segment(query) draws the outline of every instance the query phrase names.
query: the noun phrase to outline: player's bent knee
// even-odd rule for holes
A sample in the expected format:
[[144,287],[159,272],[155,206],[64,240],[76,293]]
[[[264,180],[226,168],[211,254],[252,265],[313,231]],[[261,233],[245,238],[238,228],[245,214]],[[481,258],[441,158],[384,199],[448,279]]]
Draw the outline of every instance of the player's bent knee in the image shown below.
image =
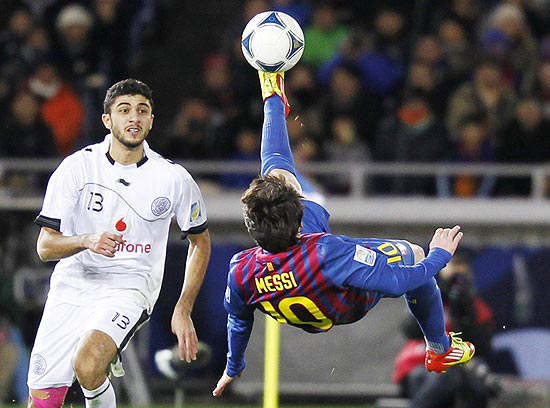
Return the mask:
[[87,389],[95,389],[104,381],[107,370],[105,367],[96,365],[92,362],[88,362],[87,364],[85,360],[81,360],[79,361],[75,361],[74,368],[77,379],[81,386]]
[[69,388],[67,385],[62,387],[41,389],[29,389],[29,402],[28,407],[41,408],[58,408],[62,407]]

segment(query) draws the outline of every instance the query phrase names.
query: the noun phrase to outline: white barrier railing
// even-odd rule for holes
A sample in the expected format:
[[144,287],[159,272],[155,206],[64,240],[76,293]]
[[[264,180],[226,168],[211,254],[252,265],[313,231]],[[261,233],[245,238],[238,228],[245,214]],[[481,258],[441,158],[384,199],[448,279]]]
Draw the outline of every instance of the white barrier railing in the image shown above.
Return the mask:
[[[329,197],[326,204],[334,222],[372,224],[429,224],[449,221],[483,225],[497,225],[501,223],[508,225],[530,225],[535,226],[550,225],[550,208],[545,192],[545,185],[550,176],[550,164],[538,165],[519,164],[515,165],[491,164],[484,165],[437,163],[344,163],[320,162],[304,164],[300,169],[305,173],[316,176],[340,175],[348,178],[351,187],[349,194]],[[434,176],[450,176],[459,174],[488,175],[499,177],[525,177],[530,179],[532,193],[527,198],[452,198],[409,196],[378,196],[366,191],[366,181],[373,176],[397,177]],[[201,185],[221,174],[258,174],[259,163],[212,160],[206,161],[186,160],[178,162],[184,165]],[[225,190],[217,184],[216,188],[203,188],[210,220],[233,222],[241,219],[240,190]],[[40,160],[34,159],[0,159],[0,181],[3,174],[13,173],[49,175],[59,163],[59,159]],[[21,189],[14,193],[5,187],[0,193],[0,210],[38,210],[42,203],[42,191]]]

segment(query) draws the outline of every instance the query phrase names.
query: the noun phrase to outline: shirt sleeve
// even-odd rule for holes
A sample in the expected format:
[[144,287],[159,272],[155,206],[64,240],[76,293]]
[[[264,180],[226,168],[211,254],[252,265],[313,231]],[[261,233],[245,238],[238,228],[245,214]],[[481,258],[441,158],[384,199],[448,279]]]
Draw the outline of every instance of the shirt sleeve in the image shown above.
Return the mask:
[[399,296],[422,285],[432,279],[448,262],[452,256],[449,252],[439,248],[432,249],[426,258],[413,265],[404,265],[400,263],[388,262],[388,256],[371,248],[362,245],[361,241],[343,236],[336,236],[332,235],[325,238],[318,244],[320,252],[324,258],[325,266],[324,271],[334,283],[343,287],[349,286],[364,290],[377,291],[389,296]]
[[245,367],[245,353],[253,327],[254,319],[254,308],[246,305],[242,294],[238,284],[234,279],[234,275],[230,270],[224,301],[224,306],[228,314],[227,329],[228,347],[226,371],[229,376],[233,377],[241,373]]
[[246,364],[244,355],[251,335],[254,320],[241,319],[229,313],[227,327],[228,343],[228,348],[226,370],[228,376],[234,377],[240,374],[244,369]]
[[75,166],[75,156],[70,156],[63,161],[54,172],[49,179],[44,199],[42,208],[35,221],[36,224],[54,229],[66,235],[72,233],[74,210],[79,198],[78,177],[78,172]]
[[185,239],[188,234],[197,234],[207,230],[207,220],[206,207],[199,187],[189,173],[178,164],[180,173],[182,178],[181,197],[176,208],[176,216],[178,224],[182,232],[182,239]]
[[[429,253],[425,259],[413,265],[388,264],[386,255],[375,253],[375,260],[372,266],[364,265],[360,267],[354,266],[345,281],[347,285],[363,289],[377,291],[392,296],[400,296],[428,282],[448,263],[452,256],[450,253],[440,248],[433,248]],[[355,258],[352,263],[358,262]]]

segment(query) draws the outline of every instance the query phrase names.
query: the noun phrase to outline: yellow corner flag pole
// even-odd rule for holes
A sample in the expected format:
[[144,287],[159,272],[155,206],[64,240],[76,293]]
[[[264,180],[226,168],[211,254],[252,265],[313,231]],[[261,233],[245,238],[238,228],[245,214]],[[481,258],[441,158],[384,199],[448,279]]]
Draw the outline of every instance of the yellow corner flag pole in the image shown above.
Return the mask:
[[265,342],[264,349],[265,353],[264,358],[264,385],[263,408],[279,408],[279,377],[280,355],[280,324],[274,319],[266,315],[265,334]]

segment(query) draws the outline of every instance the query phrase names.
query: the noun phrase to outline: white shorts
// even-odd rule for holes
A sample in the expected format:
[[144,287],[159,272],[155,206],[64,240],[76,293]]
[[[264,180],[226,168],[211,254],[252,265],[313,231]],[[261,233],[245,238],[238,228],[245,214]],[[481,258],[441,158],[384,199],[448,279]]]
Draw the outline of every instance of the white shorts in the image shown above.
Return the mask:
[[145,310],[128,299],[114,300],[86,306],[71,304],[48,296],[31,355],[27,386],[33,389],[39,389],[63,386],[69,386],[75,381],[75,375],[73,367],[73,357],[81,337],[86,332],[92,330],[99,330],[110,336],[118,347],[120,353],[137,330],[148,320],[149,316]]

